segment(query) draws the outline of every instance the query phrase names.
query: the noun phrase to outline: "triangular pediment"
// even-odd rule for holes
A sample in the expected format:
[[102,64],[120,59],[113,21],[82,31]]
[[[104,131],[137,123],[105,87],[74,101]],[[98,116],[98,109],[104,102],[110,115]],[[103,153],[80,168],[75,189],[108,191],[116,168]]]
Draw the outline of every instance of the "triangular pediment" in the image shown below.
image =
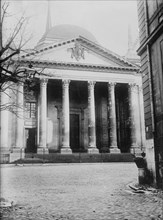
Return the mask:
[[[29,58],[31,57],[33,61],[35,61],[39,60],[40,62],[49,63],[57,62],[58,63],[65,63],[91,65],[105,66],[112,67],[133,67],[133,65],[125,60],[121,57],[114,53],[104,48],[99,45],[89,41],[87,39],[80,37],[81,38],[74,39],[56,44],[47,47],[35,52],[28,55],[28,59]],[[27,57],[26,55],[24,58]]]

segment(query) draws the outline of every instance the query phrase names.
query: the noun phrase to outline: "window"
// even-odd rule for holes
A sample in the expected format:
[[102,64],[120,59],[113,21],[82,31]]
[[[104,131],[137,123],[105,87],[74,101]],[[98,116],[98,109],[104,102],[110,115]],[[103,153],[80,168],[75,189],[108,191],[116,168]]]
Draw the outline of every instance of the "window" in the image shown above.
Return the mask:
[[160,10],[161,13],[161,8],[163,5],[163,0],[147,0],[148,14],[148,18],[150,19],[154,14],[154,12],[155,14],[157,10]]
[[149,20],[156,11],[157,9],[157,1],[156,0],[152,0],[152,1],[147,0],[148,10],[148,12]]
[[34,102],[26,102],[26,118],[35,118],[36,116],[36,103]]
[[163,72],[163,40],[160,41],[160,46],[161,56],[161,60],[162,70],[162,74]]
[[163,1],[161,0],[157,0],[158,7],[159,7],[163,6]]

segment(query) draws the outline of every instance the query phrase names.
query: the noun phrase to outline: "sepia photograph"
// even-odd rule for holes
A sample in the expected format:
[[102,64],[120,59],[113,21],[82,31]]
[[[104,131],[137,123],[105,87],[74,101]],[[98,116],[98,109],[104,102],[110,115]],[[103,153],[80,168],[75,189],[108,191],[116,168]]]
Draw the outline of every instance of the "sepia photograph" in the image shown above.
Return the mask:
[[0,75],[0,219],[5,220],[163,220],[163,0],[0,0]]

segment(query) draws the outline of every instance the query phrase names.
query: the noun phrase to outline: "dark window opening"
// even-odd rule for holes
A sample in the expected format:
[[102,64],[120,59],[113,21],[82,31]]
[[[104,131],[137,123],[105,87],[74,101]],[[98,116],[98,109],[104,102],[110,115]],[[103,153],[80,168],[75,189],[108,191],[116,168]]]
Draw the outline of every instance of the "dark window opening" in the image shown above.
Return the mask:
[[26,102],[26,112],[25,110],[26,114],[26,118],[36,118],[36,103],[34,102]]

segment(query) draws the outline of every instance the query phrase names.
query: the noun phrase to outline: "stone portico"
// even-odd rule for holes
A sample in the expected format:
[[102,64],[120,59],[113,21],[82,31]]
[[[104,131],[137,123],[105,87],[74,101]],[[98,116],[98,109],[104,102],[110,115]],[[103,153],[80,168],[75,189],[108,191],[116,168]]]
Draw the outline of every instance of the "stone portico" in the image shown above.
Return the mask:
[[[134,74],[132,75],[126,72],[126,74],[116,73],[111,74],[98,72],[98,74],[92,73],[93,77],[88,76],[88,72],[84,71],[79,74],[72,74],[77,71],[70,70],[65,71],[67,74],[64,79],[58,75],[63,72],[59,70],[57,79],[55,77],[37,79],[39,90],[38,88],[37,101],[35,98],[36,110],[35,117],[31,118],[21,117],[16,119],[17,123],[16,130],[16,144],[13,151],[23,148],[29,153],[37,152],[38,154],[47,153],[55,151],[64,154],[70,154],[73,152],[79,152],[98,153],[102,151],[103,147],[108,148],[108,152],[113,153],[127,152],[136,153],[140,152],[144,142],[144,137],[142,136],[143,122],[141,117],[141,104],[140,100],[142,99],[141,82],[141,77]],[[21,91],[18,96],[19,102],[23,102],[23,83],[20,86]],[[122,137],[121,129],[129,130],[129,136]],[[124,139],[128,139],[129,146],[119,147],[124,143]],[[120,115],[126,113],[124,121],[121,120]],[[29,142],[34,144],[33,146],[29,146],[28,141],[30,138],[34,140]],[[35,136],[31,135],[30,132],[31,129],[35,130]],[[118,102],[122,102],[122,110],[119,106]],[[7,142],[8,136],[1,141]],[[1,119],[4,124],[3,120],[9,120],[6,117]],[[122,126],[128,122],[128,127],[124,127]],[[117,94],[122,93],[122,98]],[[128,113],[124,111],[128,107]],[[91,77],[94,81],[89,81]],[[115,74],[117,79],[115,82]],[[26,103],[30,103],[28,99]],[[124,94],[124,101],[123,98],[123,92]]]
[[[17,152],[44,154],[52,153],[71,154],[76,152],[92,154],[105,153],[140,153],[144,146],[145,137],[144,132],[144,122],[142,86],[141,74],[139,72],[139,68],[116,54],[102,47],[98,43],[84,37],[79,37],[71,39],[48,43],[42,39],[34,52],[21,57],[20,61],[22,68],[27,69],[32,66],[29,72],[41,70],[41,74],[36,74],[33,82],[33,86],[27,87],[26,82],[15,85],[17,89],[17,95],[16,97],[17,107],[21,117],[17,117],[11,113],[6,111],[1,113],[1,144],[2,148],[10,150],[12,155]],[[8,99],[5,93],[1,93],[1,99],[3,103]]]

